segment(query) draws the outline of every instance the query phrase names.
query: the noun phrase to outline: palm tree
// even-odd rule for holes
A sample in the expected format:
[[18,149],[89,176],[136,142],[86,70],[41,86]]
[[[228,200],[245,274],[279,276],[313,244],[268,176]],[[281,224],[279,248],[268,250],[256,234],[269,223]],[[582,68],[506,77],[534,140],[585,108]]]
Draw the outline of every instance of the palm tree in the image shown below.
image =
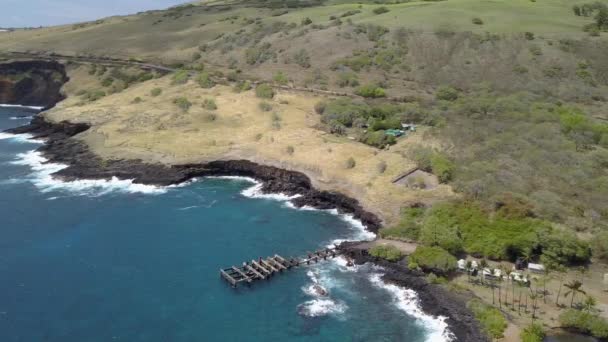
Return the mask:
[[[505,294],[505,303],[508,307],[508,283],[510,280],[510,276],[511,272],[508,268],[503,265],[502,267],[501,265],[501,273],[505,274],[507,277],[506,289]],[[514,301],[514,297],[512,295],[512,302]]]
[[533,301],[532,306],[533,310],[532,317],[533,321],[536,317],[535,315],[536,309],[536,303],[538,296],[538,294],[536,293],[531,293],[529,296],[532,301]]
[[558,273],[559,285],[560,283],[556,299],[556,303],[555,301],[556,306],[559,306],[559,299],[563,285],[564,285],[564,278],[566,270],[564,266],[562,265],[556,265],[554,270]]
[[543,286],[543,293],[542,291],[543,299],[543,303],[547,304],[546,303],[546,299],[547,291],[546,286],[547,288],[547,283],[550,281],[551,277],[551,269],[548,267],[546,267],[544,271],[543,277],[541,279]]
[[470,283],[471,282],[471,278],[472,262],[471,260],[467,260],[466,262],[466,266],[465,266],[468,278],[468,282]]
[[574,280],[570,282],[565,284],[564,286],[569,289],[564,295],[564,297],[569,297],[567,296],[571,295],[571,302],[570,307],[573,307],[573,302],[575,297],[577,293],[586,294],[586,292],[581,289],[583,283],[577,280]]
[[521,315],[521,310],[522,304],[521,300],[522,292],[522,287],[524,287],[523,283],[521,282],[517,282],[519,289],[518,309],[518,314]]
[[581,278],[582,279],[580,281],[582,286],[584,279],[586,276],[588,272],[588,270],[585,266],[581,266],[578,271],[579,271]]
[[481,276],[481,280],[482,286],[485,277],[484,276],[484,270],[488,265],[487,261],[484,257],[480,262]]

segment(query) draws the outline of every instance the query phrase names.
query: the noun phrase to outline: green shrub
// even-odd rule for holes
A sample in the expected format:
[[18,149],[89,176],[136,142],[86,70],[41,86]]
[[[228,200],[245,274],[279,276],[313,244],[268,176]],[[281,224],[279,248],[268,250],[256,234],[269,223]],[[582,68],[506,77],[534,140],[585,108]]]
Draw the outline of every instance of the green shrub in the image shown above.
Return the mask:
[[268,60],[276,57],[276,53],[272,51],[270,43],[263,43],[261,45],[249,48],[245,50],[245,60],[247,64],[253,65],[257,64],[261,64]]
[[377,258],[381,258],[392,262],[397,261],[403,258],[401,251],[395,247],[391,245],[377,245],[369,249],[369,254]]
[[258,107],[263,111],[268,112],[272,110],[273,108],[272,104],[271,104],[267,102],[263,101],[259,103]]
[[378,7],[373,10],[373,13],[377,15],[378,15],[389,12],[390,11],[387,7],[381,6],[383,7]]
[[382,88],[376,85],[372,84],[367,84],[369,85],[363,85],[356,89],[355,93],[360,96],[368,98],[376,98],[385,97],[386,95],[385,90]]
[[541,233],[543,237],[539,242],[544,260],[563,265],[583,263],[588,261],[591,257],[591,250],[588,243],[577,238],[576,234],[572,231],[559,229],[549,229],[547,228]]
[[176,105],[185,112],[187,112],[192,105],[192,103],[185,97],[178,97],[173,100],[173,103]]
[[192,61],[196,61],[200,59],[202,57],[200,53],[196,52],[194,53],[193,53],[192,57]]
[[363,135],[360,139],[361,142],[371,146],[379,148],[383,148],[387,145],[392,145],[396,143],[396,138],[393,136],[385,134],[385,130],[380,130],[378,131],[369,131]]
[[304,26],[308,25],[312,23],[312,20],[308,17],[307,17],[303,19],[302,18],[301,25]]
[[537,323],[532,323],[523,330],[520,335],[521,342],[543,342],[545,337],[545,333],[543,328],[541,324]]
[[289,155],[293,155],[295,151],[294,147],[290,145],[288,147],[287,145],[286,151]]
[[304,68],[309,68],[311,65],[310,61],[310,57],[308,53],[305,49],[300,49],[293,55],[293,59],[296,64]]
[[482,25],[484,24],[483,20],[477,17],[472,19],[472,23],[476,25]]
[[379,234],[381,238],[389,238],[405,240],[418,240],[419,238],[421,221],[424,217],[424,208],[413,207],[411,208],[404,208],[401,213],[401,217],[397,225],[380,229]]
[[252,88],[251,82],[246,80],[244,81],[240,81],[235,84],[233,88],[233,91],[237,93],[239,93],[245,91],[251,90]]
[[110,77],[106,77],[108,78],[103,79],[101,83],[101,84],[103,87],[107,87],[111,86],[114,81],[114,79]]
[[354,158],[350,157],[346,160],[345,165],[345,166],[347,169],[351,169],[355,167],[356,166],[356,162]]
[[561,326],[565,328],[578,330],[584,333],[590,334],[595,337],[600,339],[604,339],[608,338],[608,321],[602,317],[594,313],[572,309],[569,309],[560,314],[559,319]]
[[454,165],[447,157],[440,153],[434,153],[431,157],[430,164],[431,162],[431,169],[433,173],[437,176],[440,182],[445,183],[451,180],[454,169]]
[[417,264],[421,268],[426,271],[441,274],[446,274],[455,270],[457,265],[457,261],[455,257],[442,248],[435,246],[418,246],[415,252],[409,256],[409,260]]
[[336,83],[339,87],[354,87],[359,86],[358,75],[352,72],[343,72],[339,74],[338,75],[338,79]]
[[314,105],[314,109],[317,114],[323,114],[327,105],[328,104],[324,101],[319,101]]
[[281,71],[279,71],[274,75],[273,80],[274,82],[281,85],[285,85],[288,83],[288,79],[287,76]]
[[198,76],[197,78],[197,82],[201,88],[211,88],[215,86],[215,82],[211,79],[210,75],[206,72],[201,72]]
[[83,95],[83,99],[89,101],[89,102],[93,102],[98,100],[106,96],[106,92],[102,90],[90,90]]
[[261,84],[256,87],[256,96],[260,98],[271,99],[273,98],[275,94],[274,90],[270,85],[266,84]]
[[489,336],[495,339],[501,338],[507,326],[507,321],[498,309],[483,303],[477,299],[472,299],[467,305],[474,314],[476,319],[480,322],[483,329]]
[[454,101],[459,98],[459,94],[457,90],[451,87],[447,86],[442,86],[437,89],[437,90],[435,95],[438,100],[453,101]]
[[202,105],[203,107],[204,108],[208,110],[215,110],[217,109],[217,105],[214,99],[210,98],[204,100]]
[[179,70],[175,72],[172,77],[172,84],[186,84],[189,78],[189,72],[186,70]]
[[534,40],[535,38],[535,37],[534,33],[530,32],[525,32],[524,35],[527,40]]
[[132,103],[137,104],[142,102],[142,101],[141,97],[135,97],[132,102]]
[[155,88],[151,90],[150,95],[154,97],[156,97],[162,94],[162,89],[160,88]]

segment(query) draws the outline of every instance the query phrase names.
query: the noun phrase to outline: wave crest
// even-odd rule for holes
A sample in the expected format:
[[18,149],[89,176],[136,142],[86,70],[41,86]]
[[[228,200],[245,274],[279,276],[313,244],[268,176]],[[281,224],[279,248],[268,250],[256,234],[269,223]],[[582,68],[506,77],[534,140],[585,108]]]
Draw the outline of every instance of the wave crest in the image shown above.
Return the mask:
[[435,317],[424,313],[420,307],[416,292],[410,289],[403,288],[393,284],[388,284],[382,281],[382,274],[378,273],[372,273],[369,278],[372,284],[378,287],[386,290],[392,295],[394,303],[398,308],[412,316],[428,331],[426,342],[443,342],[452,341],[454,337],[450,331],[447,323],[445,322],[446,318],[441,316]]
[[63,181],[55,178],[51,175],[69,166],[63,164],[53,163],[49,163],[48,159],[44,158],[40,152],[34,151],[17,154],[18,160],[11,162],[15,165],[22,165],[30,167],[33,172],[28,180],[38,188],[43,193],[55,191],[68,191],[73,194],[91,196],[99,196],[114,192],[131,193],[154,194],[161,194],[166,192],[168,188],[135,183],[131,180],[123,180],[113,177],[108,180],[104,179],[96,180],[87,179],[71,181]]

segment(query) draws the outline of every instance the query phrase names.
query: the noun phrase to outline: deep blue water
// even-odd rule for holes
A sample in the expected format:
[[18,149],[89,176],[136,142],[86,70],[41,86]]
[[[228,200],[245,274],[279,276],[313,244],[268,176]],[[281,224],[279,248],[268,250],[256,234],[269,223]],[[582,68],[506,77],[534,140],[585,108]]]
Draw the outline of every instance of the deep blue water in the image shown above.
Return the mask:
[[[288,272],[265,282],[233,289],[219,278],[218,268],[276,253],[286,256],[296,255],[328,244],[333,240],[361,237],[361,230],[346,220],[327,212],[291,209],[278,200],[245,197],[241,192],[251,186],[250,182],[224,179],[205,179],[180,187],[163,190],[131,186],[125,182],[104,183],[60,183],[47,176],[52,166],[36,164],[36,156],[30,152],[40,144],[0,135],[0,304],[0,341],[367,341],[411,341],[440,340],[439,321],[423,317],[409,298],[413,293],[381,285],[376,278],[381,271],[366,265],[354,270],[334,262]],[[26,123],[27,119],[10,119],[25,114],[15,109],[0,108],[0,130]],[[315,297],[303,291],[314,279],[331,292],[328,297]]]

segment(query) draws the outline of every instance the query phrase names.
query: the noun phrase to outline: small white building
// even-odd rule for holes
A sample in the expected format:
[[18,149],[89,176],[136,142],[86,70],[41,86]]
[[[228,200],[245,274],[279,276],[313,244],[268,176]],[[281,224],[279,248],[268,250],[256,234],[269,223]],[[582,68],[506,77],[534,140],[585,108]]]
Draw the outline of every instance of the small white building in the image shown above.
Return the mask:
[[532,272],[538,273],[542,273],[546,270],[545,269],[544,265],[540,264],[530,263],[528,265],[528,269]]
[[459,261],[458,259],[457,266],[459,270],[461,270],[465,271],[466,269],[466,260],[462,259],[460,259]]

